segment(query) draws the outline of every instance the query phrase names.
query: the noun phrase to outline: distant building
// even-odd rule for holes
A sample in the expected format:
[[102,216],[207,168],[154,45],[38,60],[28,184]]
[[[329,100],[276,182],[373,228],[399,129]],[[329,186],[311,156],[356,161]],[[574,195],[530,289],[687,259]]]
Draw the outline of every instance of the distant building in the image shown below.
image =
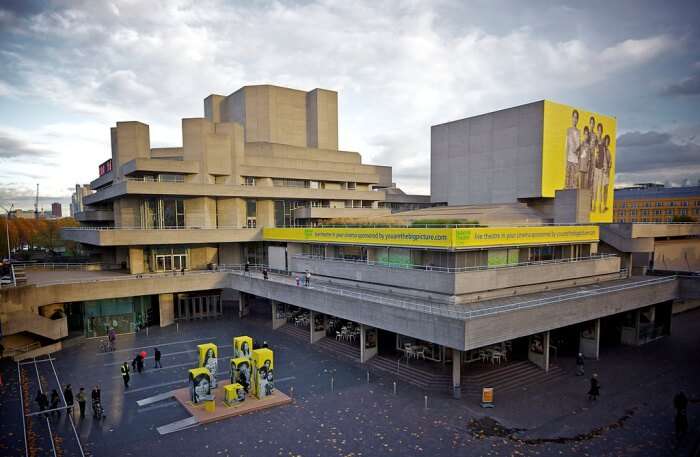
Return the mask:
[[615,190],[614,213],[614,222],[669,223],[679,218],[690,217],[696,220],[700,220],[700,186],[682,187],[668,187],[658,184],[640,184],[632,187]]
[[62,216],[62,207],[60,203],[58,202],[53,202],[51,206],[51,215],[55,218],[61,218]]
[[393,213],[416,210],[427,208],[435,205],[431,204],[430,195],[407,194],[397,187],[395,183],[392,183],[392,186],[384,189],[386,197],[385,201],[379,203],[379,208],[389,208]]
[[82,185],[76,184],[75,187],[75,192],[71,195],[70,212],[70,216],[74,218],[76,217],[76,213],[83,212],[84,210],[83,198],[91,194],[92,192],[90,185],[86,184]]
[[18,209],[10,212],[9,215],[10,219],[35,219],[36,217],[35,212],[32,210],[24,210]]

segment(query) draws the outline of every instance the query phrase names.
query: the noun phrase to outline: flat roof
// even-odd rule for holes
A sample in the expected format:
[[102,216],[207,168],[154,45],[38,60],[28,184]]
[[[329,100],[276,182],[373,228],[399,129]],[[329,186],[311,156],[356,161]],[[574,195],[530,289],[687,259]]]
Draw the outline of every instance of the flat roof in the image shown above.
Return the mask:
[[660,187],[638,188],[616,189],[615,191],[614,198],[619,200],[638,199],[678,198],[691,197],[700,197],[700,186],[692,186],[688,187]]

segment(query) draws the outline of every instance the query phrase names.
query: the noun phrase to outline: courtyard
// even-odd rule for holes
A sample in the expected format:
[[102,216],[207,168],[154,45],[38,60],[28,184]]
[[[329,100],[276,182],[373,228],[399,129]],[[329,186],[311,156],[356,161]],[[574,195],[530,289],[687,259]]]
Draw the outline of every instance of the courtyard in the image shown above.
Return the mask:
[[[495,392],[495,409],[481,409],[474,394],[455,401],[448,392],[427,392],[399,381],[394,395],[394,379],[389,373],[367,372],[367,367],[281,331],[272,331],[269,316],[254,314],[241,320],[229,309],[221,319],[181,322],[176,325],[118,337],[116,352],[100,353],[98,339],[88,339],[52,355],[54,360],[19,365],[25,386],[25,411],[36,412],[37,377],[45,390],[71,384],[75,393],[83,385],[88,395],[96,383],[101,387],[106,418],[100,422],[92,418],[89,402],[85,419],[74,413],[75,433],[65,413],[47,420],[35,415],[28,426],[29,455],[53,455],[47,421],[55,436],[56,455],[80,455],[76,433],[86,456],[127,455],[315,456],[440,455],[636,455],[641,456],[696,455],[700,433],[700,366],[696,349],[700,346],[700,309],[673,316],[671,336],[639,347],[620,346],[602,347],[600,360],[586,362],[586,377],[575,377],[574,361],[562,356],[555,362],[563,373],[549,383],[527,385],[500,395]],[[246,334],[259,343],[266,341],[275,352],[276,388],[293,397],[293,404],[161,435],[156,428],[187,417],[179,403],[172,399],[139,408],[138,400],[187,386],[187,369],[196,366],[196,345],[210,341],[219,345],[220,370],[227,366],[233,336]],[[26,455],[16,363],[2,361],[0,455]],[[690,433],[679,442],[674,438],[672,398],[681,389],[691,399],[688,410]],[[124,390],[118,366],[143,349],[148,353],[144,374],[132,373],[130,389]],[[592,372],[598,373],[603,392],[597,403],[586,400],[587,382]],[[153,369],[153,351],[156,346],[163,352],[163,369]]]

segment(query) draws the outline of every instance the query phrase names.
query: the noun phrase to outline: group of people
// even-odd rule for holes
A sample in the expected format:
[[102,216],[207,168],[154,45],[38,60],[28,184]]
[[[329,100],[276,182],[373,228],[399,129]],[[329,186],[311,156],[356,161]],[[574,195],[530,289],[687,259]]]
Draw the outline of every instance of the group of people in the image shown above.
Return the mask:
[[[53,389],[50,395],[50,399],[42,390],[38,390],[35,400],[38,404],[40,411],[46,411],[44,416],[49,417],[49,413],[53,416],[54,414],[60,417],[62,408],[59,407],[60,400],[59,393],[56,389]],[[63,396],[68,414],[73,414],[73,407],[76,400],[78,404],[81,418],[85,418],[86,401],[87,401],[84,387],[80,387],[78,394],[74,397],[71,385],[67,384],[63,392]],[[93,417],[100,419],[106,417],[102,408],[101,395],[101,391],[99,385],[95,385],[91,393],[91,397],[93,413]]]
[[603,123],[597,122],[594,116],[589,117],[589,124],[580,131],[578,127],[579,115],[578,110],[572,110],[572,126],[568,128],[566,135],[566,179],[565,184],[567,189],[590,189],[592,193],[591,211],[603,212],[609,210],[607,205],[609,193],[611,168],[612,168],[611,138],[609,134],[604,134]]
[[[132,369],[141,373],[144,371],[144,353],[137,353],[132,362]],[[130,371],[129,367],[128,362],[124,362],[120,369],[122,379],[124,383],[125,389],[129,389],[130,375]],[[154,368],[162,368],[161,358],[162,354],[160,350],[156,347],[154,351]]]

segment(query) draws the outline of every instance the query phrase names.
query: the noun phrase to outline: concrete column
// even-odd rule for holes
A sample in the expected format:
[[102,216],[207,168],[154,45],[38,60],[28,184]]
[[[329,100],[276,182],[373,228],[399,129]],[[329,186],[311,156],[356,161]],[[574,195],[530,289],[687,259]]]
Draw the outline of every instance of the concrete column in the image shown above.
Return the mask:
[[[318,341],[326,336],[326,316],[316,312],[312,311],[310,313],[310,343],[312,344]],[[318,323],[318,329],[316,328]],[[318,320],[320,322],[315,322]]]
[[366,326],[361,323],[360,342],[360,362],[365,363],[378,354],[378,337],[376,328]]
[[171,293],[167,294],[159,294],[159,305],[160,323],[160,327],[165,327],[173,324],[175,319],[174,304],[174,294]]
[[633,313],[633,317],[631,322],[626,322],[634,326],[628,326],[624,324],[621,331],[621,343],[627,345],[632,345],[634,346],[639,345],[639,338],[640,316],[640,310],[633,310],[628,313]]
[[143,248],[137,247],[129,247],[129,268],[130,274],[144,274],[144,255]]
[[243,318],[249,314],[249,307],[247,301],[247,295],[243,292],[239,292],[239,318]]
[[599,356],[600,336],[600,318],[593,321],[587,322],[585,328],[580,332],[579,348],[579,352],[583,354],[587,358],[598,360]]
[[272,314],[272,329],[275,330],[285,325],[286,321],[284,305],[283,303],[280,303],[274,300],[270,300],[271,304]]
[[452,384],[453,398],[457,399],[461,399],[461,357],[462,351],[457,350],[453,348],[452,350]]
[[544,370],[548,372],[549,364],[549,351],[550,335],[548,331],[530,336],[528,354],[528,359]]

